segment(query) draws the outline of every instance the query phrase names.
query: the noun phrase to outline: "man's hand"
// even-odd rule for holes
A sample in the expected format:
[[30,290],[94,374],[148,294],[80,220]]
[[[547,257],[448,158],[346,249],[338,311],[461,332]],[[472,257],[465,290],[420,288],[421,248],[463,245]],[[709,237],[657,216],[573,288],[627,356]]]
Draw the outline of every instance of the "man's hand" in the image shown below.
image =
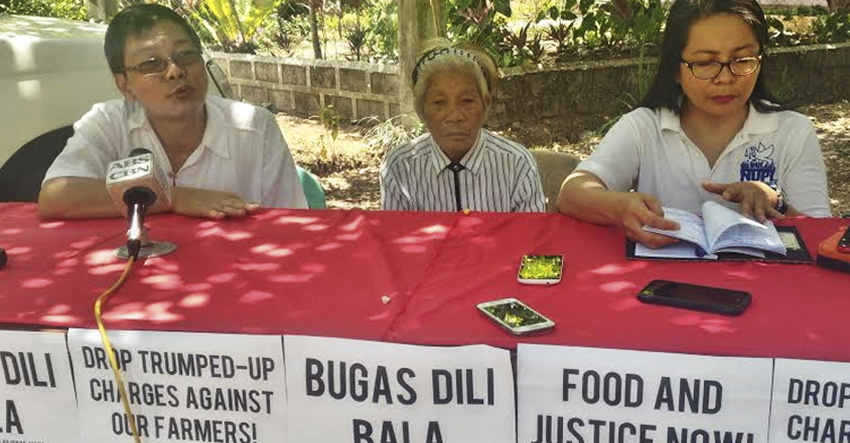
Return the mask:
[[173,211],[178,214],[204,218],[221,219],[228,217],[243,217],[257,210],[259,205],[244,201],[241,197],[234,193],[184,187],[174,187],[172,191],[172,201]]
[[777,192],[761,181],[744,181],[725,184],[712,182],[706,182],[702,184],[703,188],[710,192],[720,195],[726,200],[732,202],[740,203],[742,213],[762,223],[769,219],[780,219],[786,217],[775,209],[778,197]]
[[678,223],[664,218],[660,203],[654,196],[637,192],[624,193],[617,209],[619,221],[625,232],[627,237],[650,248],[656,249],[677,242],[676,238],[642,230],[644,225],[660,229],[669,230],[679,229]]

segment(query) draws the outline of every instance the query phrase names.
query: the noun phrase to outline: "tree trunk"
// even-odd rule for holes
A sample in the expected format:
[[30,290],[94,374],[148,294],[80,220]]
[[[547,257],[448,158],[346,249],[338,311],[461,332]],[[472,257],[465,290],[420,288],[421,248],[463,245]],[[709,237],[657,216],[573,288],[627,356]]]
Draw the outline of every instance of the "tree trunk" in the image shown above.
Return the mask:
[[112,17],[118,13],[118,0],[86,0],[85,2],[87,18],[103,22],[107,21]]
[[830,12],[846,11],[850,11],[850,0],[827,0],[828,8]]
[[411,118],[401,120],[406,125],[413,125],[415,112],[413,103],[412,82],[411,76],[424,41],[437,37],[446,37],[447,19],[447,12],[445,0],[398,0],[398,32],[400,91],[399,89],[400,106],[402,114],[407,114]]
[[319,38],[317,14],[317,10],[322,1],[323,0],[311,0],[310,13],[309,17],[311,32],[311,38],[315,59],[322,59],[322,52]]

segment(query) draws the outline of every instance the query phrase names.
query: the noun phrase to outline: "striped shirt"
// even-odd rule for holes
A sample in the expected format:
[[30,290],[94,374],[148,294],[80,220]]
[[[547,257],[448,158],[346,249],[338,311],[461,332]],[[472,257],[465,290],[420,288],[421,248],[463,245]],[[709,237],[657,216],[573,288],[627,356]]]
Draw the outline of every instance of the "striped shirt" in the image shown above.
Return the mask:
[[[525,147],[482,129],[474,145],[459,162],[466,168],[458,173],[461,208],[477,211],[510,212],[545,212],[545,199],[537,167],[534,159]],[[389,152],[382,164],[380,174],[382,210],[442,211],[451,212],[456,210],[455,175],[448,167],[452,161],[436,144],[430,134],[426,133],[410,142]]]

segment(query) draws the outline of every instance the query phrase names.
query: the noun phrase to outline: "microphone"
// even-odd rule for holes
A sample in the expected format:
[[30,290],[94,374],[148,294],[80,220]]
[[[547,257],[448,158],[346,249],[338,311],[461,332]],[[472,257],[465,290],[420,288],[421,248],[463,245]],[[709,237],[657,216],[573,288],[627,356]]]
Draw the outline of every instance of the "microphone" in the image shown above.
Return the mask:
[[130,152],[130,157],[112,162],[108,165],[106,185],[111,197],[118,207],[126,212],[129,225],[127,244],[116,250],[117,256],[125,259],[131,257],[136,259],[168,254],[176,249],[176,245],[169,242],[155,242],[147,240],[147,230],[144,225],[144,218],[149,208],[166,209],[171,208],[166,190],[168,181],[161,179],[161,173],[156,167],[152,152],[143,148],[137,148]]
[[143,242],[146,240],[145,235],[144,219],[148,207],[152,206],[156,202],[157,198],[156,194],[150,188],[143,186],[135,186],[126,190],[123,195],[123,201],[127,207],[127,215],[130,226],[128,232],[128,236],[127,245],[128,255],[138,259]]
[[129,157],[110,162],[107,167],[106,185],[112,199],[122,213],[126,213],[128,208],[124,198],[125,191],[133,187],[146,187],[155,193],[157,204],[150,209],[158,211],[170,209],[170,183],[166,176],[156,166],[153,154],[149,150],[142,148],[137,148],[132,150]]

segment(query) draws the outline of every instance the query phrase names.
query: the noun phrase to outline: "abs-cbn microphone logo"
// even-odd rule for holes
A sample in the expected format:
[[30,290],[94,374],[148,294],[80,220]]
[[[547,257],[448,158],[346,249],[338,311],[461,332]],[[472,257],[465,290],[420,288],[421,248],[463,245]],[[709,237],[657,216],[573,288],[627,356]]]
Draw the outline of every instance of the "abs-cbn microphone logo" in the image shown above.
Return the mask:
[[152,191],[157,196],[153,208],[148,208],[150,212],[156,212],[170,208],[169,189],[169,181],[159,178],[165,174],[157,168],[154,154],[148,151],[140,154],[140,149],[132,151],[129,157],[116,160],[108,164],[106,172],[106,187],[116,205],[122,213],[127,213],[127,205],[124,200],[124,193],[134,187],[144,187]]
[[153,154],[144,154],[137,156],[115,161],[109,164],[109,169],[107,172],[109,181],[117,181],[135,178],[153,173]]

